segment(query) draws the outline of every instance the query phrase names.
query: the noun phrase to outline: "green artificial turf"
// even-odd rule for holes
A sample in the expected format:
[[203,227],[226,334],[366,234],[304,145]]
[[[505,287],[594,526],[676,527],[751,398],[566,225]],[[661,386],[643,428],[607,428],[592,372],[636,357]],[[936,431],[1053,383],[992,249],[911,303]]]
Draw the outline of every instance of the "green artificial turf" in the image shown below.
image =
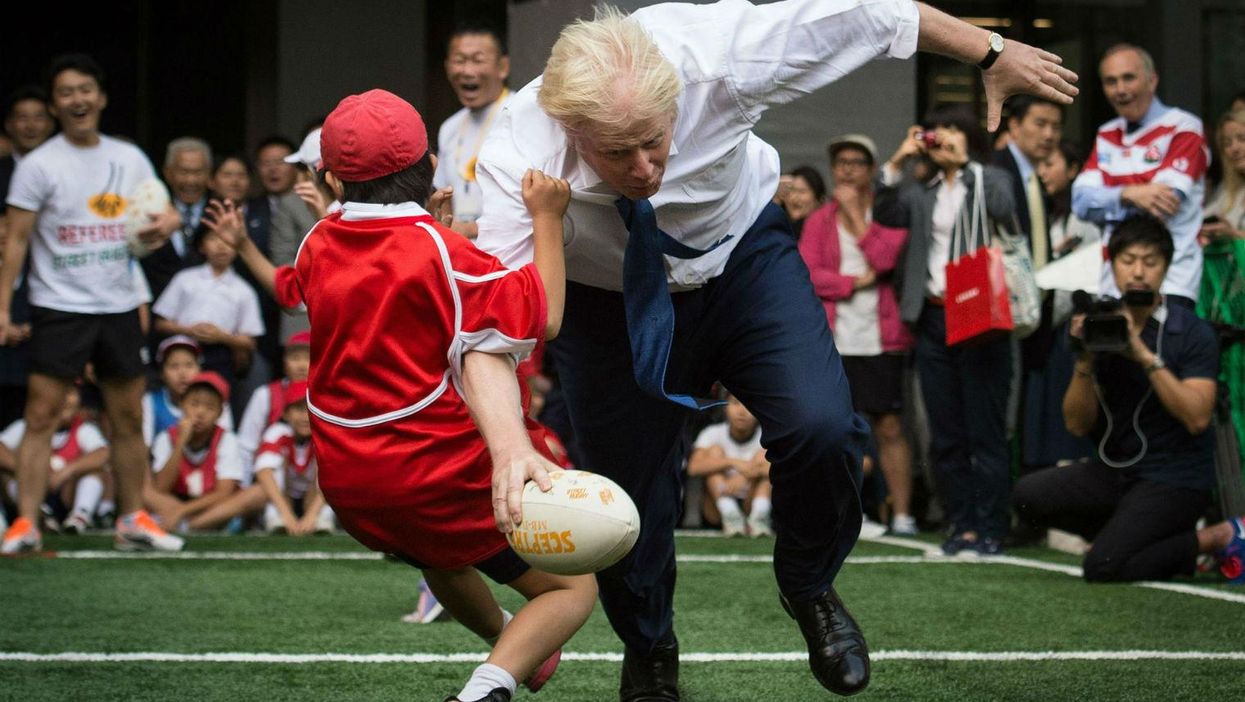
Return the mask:
[[[481,653],[486,645],[456,624],[408,625],[398,619],[414,606],[418,573],[407,566],[378,560],[354,561],[86,560],[62,558],[0,559],[0,652],[331,653]],[[1008,652],[1149,650],[1245,652],[1245,604],[1126,585],[1090,585],[1064,574],[1008,565],[931,563],[847,564],[836,586],[864,629],[872,650]],[[459,689],[474,663],[122,663],[0,662],[0,700],[137,699],[244,700],[436,700]],[[1129,661],[957,662],[881,660],[875,663],[873,684],[859,699],[930,700],[1227,699],[1239,694],[1245,661]],[[794,624],[780,609],[769,563],[684,563],[679,564],[675,622],[683,653],[793,652],[804,647]],[[687,702],[827,699],[800,661],[683,663],[682,685]],[[618,662],[566,661],[544,692],[516,697],[549,702],[616,699]],[[346,537],[247,537],[193,537],[189,548],[202,552],[363,551]],[[680,537],[679,554],[767,555],[772,542]],[[577,653],[619,653],[621,649],[599,609],[565,649]],[[48,538],[48,550],[108,549],[107,537]],[[918,550],[861,542],[853,557],[920,555]],[[1024,549],[1011,555],[1065,564],[1076,560],[1041,549]],[[1208,577],[1195,585],[1243,594]],[[498,596],[512,610],[521,603],[504,588]]]

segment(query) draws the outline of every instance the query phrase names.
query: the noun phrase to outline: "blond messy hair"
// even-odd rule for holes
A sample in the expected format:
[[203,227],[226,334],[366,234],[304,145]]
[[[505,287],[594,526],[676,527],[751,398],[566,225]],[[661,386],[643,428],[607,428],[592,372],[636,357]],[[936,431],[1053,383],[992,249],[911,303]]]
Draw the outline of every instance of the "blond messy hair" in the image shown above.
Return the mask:
[[1237,170],[1227,162],[1224,130],[1227,123],[1232,122],[1245,126],[1245,110],[1235,110],[1224,114],[1218,123],[1216,131],[1216,145],[1220,161],[1223,165],[1223,174],[1221,186],[1226,196],[1223,202],[1225,209],[1230,207],[1245,189],[1245,175]]
[[538,94],[538,103],[545,112],[574,136],[587,134],[602,142],[619,143],[635,137],[637,127],[674,117],[683,87],[681,79],[647,32],[640,24],[616,8],[609,6],[599,6],[592,21],[579,20],[564,29],[552,49]]

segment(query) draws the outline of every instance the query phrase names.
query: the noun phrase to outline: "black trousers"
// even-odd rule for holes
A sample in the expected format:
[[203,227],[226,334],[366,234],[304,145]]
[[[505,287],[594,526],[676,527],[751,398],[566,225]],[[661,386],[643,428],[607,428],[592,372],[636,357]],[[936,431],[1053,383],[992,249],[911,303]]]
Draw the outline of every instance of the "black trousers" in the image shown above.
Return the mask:
[[1006,429],[1006,409],[1012,363],[1009,340],[1003,338],[977,344],[948,347],[946,343],[946,321],[944,308],[927,303],[918,321],[916,363],[929,421],[931,462],[942,492],[953,533],[975,532],[984,537],[1003,539],[1008,529],[1008,496],[1011,482]]
[[1013,491],[1013,503],[1021,518],[1038,527],[1052,527],[1075,533],[1094,543],[1083,562],[1083,577],[1092,582],[1162,580],[1178,575],[1191,575],[1195,569],[1197,552],[1196,523],[1210,502],[1210,492],[1179,487],[1154,481],[1126,477],[1123,472],[1096,461],[1088,461],[1067,466],[1044,469],[1021,477]]
[[[848,384],[821,305],[781,213],[771,205],[735,247],[722,274],[699,289],[673,294],[676,324],[666,381],[669,390],[703,396],[718,379],[758,418],[771,470],[775,547],[774,564],[779,590],[793,600],[808,600],[829,588],[860,533],[860,459],[869,427],[853,410]],[[643,393],[635,381],[621,293],[568,282],[563,330],[552,346],[584,468],[607,476],[619,483],[634,500],[641,514],[641,534],[632,552],[618,564],[598,574],[601,601],[611,625],[626,645],[645,654],[672,630],[675,565],[673,532],[681,510],[680,479],[686,448],[681,433],[691,411]]]

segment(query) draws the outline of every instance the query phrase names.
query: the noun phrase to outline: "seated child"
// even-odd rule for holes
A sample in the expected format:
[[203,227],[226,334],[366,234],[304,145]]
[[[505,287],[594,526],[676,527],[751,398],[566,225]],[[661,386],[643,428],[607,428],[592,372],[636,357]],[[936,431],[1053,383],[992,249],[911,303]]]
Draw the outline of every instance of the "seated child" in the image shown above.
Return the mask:
[[178,271],[153,305],[152,311],[156,318],[156,331],[164,335],[186,335],[197,341],[203,347],[203,368],[216,372],[232,382],[236,378],[245,376],[259,337],[263,335],[265,330],[257,294],[233,269],[235,251],[209,230],[201,228],[195,234],[194,245],[206,259],[205,263]]
[[[433,218],[420,204],[429,200],[434,165],[422,119],[410,104],[383,90],[345,98],[324,123],[321,135],[324,177],[344,206],[318,223],[305,238],[293,267],[274,269],[244,234],[236,212],[228,203],[212,203],[206,222],[238,247],[241,258],[284,307],[306,306],[313,332],[308,401],[321,490],[343,529],[372,549],[393,554],[421,569],[436,595],[457,620],[494,646],[455,700],[510,700],[519,679],[535,690],[553,671],[560,647],[584,624],[594,605],[596,589],[592,576],[557,576],[532,569],[511,550],[505,536],[521,518],[520,492],[526,479],[550,490],[548,471],[556,468],[525,427],[514,360],[559,329],[565,292],[561,224],[570,197],[567,183],[530,170],[523,179],[523,197],[533,218],[535,263],[512,271]],[[512,618],[500,608],[479,573],[513,587],[530,601]]]
[[158,435],[152,449],[152,476],[146,482],[143,493],[145,507],[154,514],[167,529],[204,529],[222,526],[234,514],[217,521],[202,519],[203,514],[213,506],[227,499],[236,491],[243,474],[242,462],[235,435],[217,424],[229,395],[229,386],[219,374],[205,370],[191,380],[181,402],[182,417],[177,424]]
[[[83,416],[80,390],[76,386],[69,389],[58,427],[52,439],[52,454],[49,467],[48,492],[43,506],[45,531],[79,534],[90,527],[104,491],[104,473],[110,451],[108,444],[97,425]],[[20,418],[0,433],[0,473],[16,473],[16,453],[26,428],[25,420]],[[8,483],[13,493],[11,497],[16,500],[16,480]]]
[[[142,400],[144,442],[150,449],[157,435],[176,425],[181,418],[180,402],[189,384],[201,371],[201,349],[197,342],[185,335],[176,335],[164,339],[157,349],[156,362],[160,370],[161,387],[147,391]],[[217,425],[228,430],[233,428],[233,416],[227,404]]]
[[[755,537],[772,536],[769,517],[771,506],[770,498],[769,465],[760,442],[759,422],[734,395],[728,397],[725,413],[728,421],[707,426],[697,437],[687,467],[688,476],[705,476],[707,491],[703,508],[708,521],[721,524],[725,536],[739,536],[749,532]],[[741,509],[741,501],[748,516]]]
[[283,408],[282,400],[290,384],[297,381],[306,381],[310,362],[310,331],[301,331],[292,335],[285,345],[283,357],[284,374],[282,378],[256,389],[248,402],[240,420],[237,433],[245,464],[248,469],[248,478],[254,474],[253,461],[266,429],[281,419]]
[[277,421],[265,430],[255,461],[255,482],[204,512],[201,517],[204,521],[219,522],[238,514],[247,515],[263,511],[264,528],[269,533],[283,531],[296,536],[318,533],[332,533],[334,526],[333,510],[326,504],[318,486],[317,471],[306,399],[307,385],[306,380],[293,382],[279,392],[275,405],[280,411]]
[[277,404],[285,406],[280,420],[266,430],[255,461],[256,480],[268,499],[264,514],[265,529],[270,532],[282,528],[292,535],[303,535],[315,532],[332,532],[334,518],[332,510],[326,503],[317,483],[317,466],[311,439],[311,426],[306,397],[307,383],[303,380],[291,383]]

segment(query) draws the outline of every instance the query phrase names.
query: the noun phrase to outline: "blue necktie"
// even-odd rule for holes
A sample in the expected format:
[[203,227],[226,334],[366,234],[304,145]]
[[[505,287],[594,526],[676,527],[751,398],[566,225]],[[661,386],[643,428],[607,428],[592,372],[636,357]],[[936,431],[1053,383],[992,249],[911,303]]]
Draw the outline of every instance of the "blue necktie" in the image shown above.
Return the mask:
[[692,248],[678,242],[658,228],[653,207],[647,198],[634,201],[620,197],[615,204],[629,232],[624,259],[624,303],[636,381],[642,390],[653,397],[664,399],[692,409],[704,409],[725,403],[695,398],[689,395],[666,393],[664,381],[674,332],[674,310],[668,287],[663,254],[685,259],[696,258],[713,250],[731,237],[726,237],[704,250]]

